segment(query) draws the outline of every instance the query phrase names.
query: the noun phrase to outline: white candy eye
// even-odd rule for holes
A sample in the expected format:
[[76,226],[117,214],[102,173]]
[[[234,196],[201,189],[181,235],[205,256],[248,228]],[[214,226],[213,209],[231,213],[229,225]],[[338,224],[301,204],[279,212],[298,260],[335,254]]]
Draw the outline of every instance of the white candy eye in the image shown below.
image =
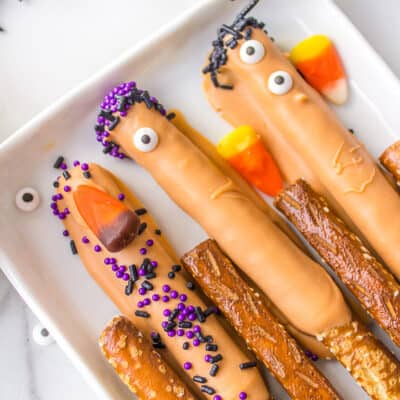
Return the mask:
[[29,212],[33,211],[39,206],[40,202],[39,194],[38,193],[35,189],[28,187],[20,189],[17,193],[15,198],[16,206],[21,210],[25,212]]
[[293,85],[293,81],[291,75],[285,71],[275,71],[275,72],[271,74],[268,80],[268,86],[269,90],[274,94],[279,95],[287,94],[285,93],[289,92]]
[[158,140],[158,135],[153,129],[146,127],[138,129],[135,133],[133,139],[135,147],[142,152],[149,152],[153,150],[157,147],[159,139]]
[[42,324],[38,323],[33,329],[32,334],[34,341],[38,344],[42,346],[46,346],[54,342],[53,338],[49,332]]
[[247,40],[241,45],[240,50],[240,57],[243,62],[247,64],[256,64],[264,58],[265,53],[265,49],[262,43],[256,40]]

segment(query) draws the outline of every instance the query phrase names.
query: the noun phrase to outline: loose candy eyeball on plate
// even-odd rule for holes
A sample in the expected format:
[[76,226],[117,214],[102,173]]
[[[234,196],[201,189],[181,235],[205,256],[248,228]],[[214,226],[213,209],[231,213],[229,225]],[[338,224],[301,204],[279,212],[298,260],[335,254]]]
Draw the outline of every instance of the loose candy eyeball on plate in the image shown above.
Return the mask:
[[40,202],[40,197],[37,191],[30,187],[26,187],[19,190],[16,195],[15,200],[16,205],[19,210],[26,212],[31,212],[35,210],[39,206]]
[[35,342],[39,345],[43,346],[47,346],[54,342],[53,338],[49,332],[42,324],[38,323],[33,329],[32,334],[32,336]]

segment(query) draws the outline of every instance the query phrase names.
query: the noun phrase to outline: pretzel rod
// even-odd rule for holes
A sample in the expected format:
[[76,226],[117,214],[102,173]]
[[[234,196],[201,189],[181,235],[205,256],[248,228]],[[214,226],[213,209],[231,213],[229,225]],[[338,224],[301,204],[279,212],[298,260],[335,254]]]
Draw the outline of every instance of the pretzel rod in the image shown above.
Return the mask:
[[348,325],[332,329],[319,337],[371,398],[375,400],[398,400],[400,397],[400,366],[398,361],[387,349],[381,342],[376,339],[366,327],[360,322],[354,321]]
[[387,148],[380,157],[380,161],[385,167],[394,177],[396,179],[397,185],[400,185],[400,141],[397,141]]
[[331,267],[368,312],[389,335],[396,344],[400,346],[400,286],[396,280],[368,250],[359,238],[347,228],[344,222],[335,215],[324,198],[319,196],[304,180],[300,180],[288,187],[276,198],[275,203],[278,209],[283,212],[321,256]]
[[[52,207],[63,222],[75,253],[78,253],[88,272],[121,311],[147,338],[151,339],[155,348],[168,351],[168,361],[180,374],[182,380],[199,392],[205,390],[223,398],[235,398],[242,392],[254,399],[265,400],[270,397],[260,372],[256,369],[241,371],[239,365],[248,360],[248,355],[237,346],[233,338],[227,333],[214,314],[213,309],[207,307],[194,285],[183,272],[176,256],[149,213],[131,191],[106,170],[95,164],[83,164],[64,171],[63,176],[57,182],[57,190]],[[214,345],[222,359],[215,362],[219,366],[217,373],[210,375],[211,365],[204,359],[208,353],[205,346]],[[118,252],[112,252],[102,243],[101,238],[107,244],[123,246]],[[135,218],[139,219],[139,228],[136,233],[136,224],[129,224]],[[200,376],[202,382],[193,380],[195,376]],[[126,237],[133,239],[128,244]]]
[[152,399],[173,400],[194,400],[195,398],[186,385],[167,364],[160,353],[153,349],[151,342],[147,340],[141,332],[125,317],[115,317],[102,333],[99,342],[100,347],[105,357],[112,366],[120,378],[139,399],[148,400]]
[[234,328],[286,390],[293,399],[339,399],[340,397],[332,387],[329,382],[314,366],[306,357],[295,341],[271,313],[262,298],[239,276],[230,260],[222,252],[214,240],[207,240],[194,248],[182,257],[183,265],[193,276],[211,300],[217,305]]
[[236,126],[240,124],[250,125],[260,134],[280,168],[292,183],[300,178],[305,178],[317,192],[323,195],[347,223],[349,218],[395,275],[400,279],[400,197],[364,146],[341,122],[319,94],[308,84],[264,30],[264,23],[250,17],[230,26],[231,33],[222,33],[212,43],[213,48],[207,59],[207,65],[204,70],[204,87],[210,102],[221,115]]

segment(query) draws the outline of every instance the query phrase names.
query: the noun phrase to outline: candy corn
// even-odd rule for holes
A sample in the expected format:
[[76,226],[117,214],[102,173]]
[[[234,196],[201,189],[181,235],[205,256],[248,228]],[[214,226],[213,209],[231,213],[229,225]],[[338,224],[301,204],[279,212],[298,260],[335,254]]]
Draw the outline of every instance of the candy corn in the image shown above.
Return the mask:
[[132,211],[123,203],[115,199],[105,192],[91,186],[81,185],[74,192],[74,200],[79,213],[93,233],[110,252],[116,252],[121,250],[127,246],[135,237],[139,227],[140,221],[136,214]]
[[229,162],[231,166],[237,170],[245,179],[267,195],[274,196],[280,192],[283,186],[280,172],[275,162],[265,147],[261,139],[251,126],[240,126],[222,138],[217,147],[219,154]]
[[339,105],[346,102],[348,95],[348,87],[346,75],[338,53],[334,45],[329,38],[323,35],[314,35],[301,42],[293,48],[290,54],[290,58],[296,67],[302,74],[307,82],[332,102]]

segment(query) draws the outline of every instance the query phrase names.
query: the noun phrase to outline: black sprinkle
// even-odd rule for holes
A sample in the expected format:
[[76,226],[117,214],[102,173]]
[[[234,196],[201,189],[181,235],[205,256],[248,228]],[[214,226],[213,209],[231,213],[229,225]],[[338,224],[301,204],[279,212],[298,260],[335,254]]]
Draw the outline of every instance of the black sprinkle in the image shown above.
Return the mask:
[[139,208],[141,209],[136,209],[135,211],[136,215],[140,216],[145,214],[147,213],[147,209],[143,208]]
[[160,334],[156,332],[154,335],[152,333],[151,338],[154,343],[159,343],[161,342],[161,338]]
[[103,153],[106,154],[110,153],[112,149],[114,146],[115,145],[111,144],[109,145],[103,149]]
[[58,181],[54,181],[53,183],[53,187],[56,188],[60,187],[59,186],[59,182]]
[[67,171],[63,171],[63,175],[66,181],[67,180],[71,178],[71,177],[70,173]]
[[175,273],[171,271],[168,273],[168,278],[170,279],[174,279],[175,277]]
[[172,321],[178,316],[179,312],[179,308],[178,310],[177,308],[173,310],[168,318],[169,321]]
[[172,321],[169,321],[164,330],[167,332],[171,331],[173,329],[177,326],[176,322]]
[[99,124],[95,125],[94,129],[96,130],[94,131],[102,131],[102,133],[105,129],[105,126],[103,125],[97,125]]
[[194,290],[195,288],[195,286],[193,282],[189,281],[188,281],[186,285],[186,287],[190,290]]
[[178,328],[188,329],[192,327],[193,326],[192,322],[188,321],[181,321],[178,326],[180,327]]
[[208,343],[212,343],[214,340],[212,336],[211,335],[207,335],[205,338],[206,342]]
[[211,395],[216,393],[215,389],[213,389],[213,388],[206,385],[202,385],[201,387],[201,391],[207,394]]
[[182,347],[184,350],[188,350],[190,346],[189,342],[184,342],[182,346]]
[[166,118],[169,120],[171,120],[176,117],[176,114],[173,112],[171,112],[167,114]]
[[125,294],[128,296],[132,294],[133,292],[134,285],[134,281],[133,280],[129,280],[125,288]]
[[201,343],[205,343],[206,341],[205,337],[204,336],[201,332],[196,332],[196,336],[199,340]]
[[90,179],[91,178],[91,174],[90,171],[85,171],[84,173],[83,171],[83,175],[86,179]]
[[274,37],[270,37],[271,42],[274,42],[275,41]]
[[152,272],[148,273],[145,275],[146,279],[150,279],[150,280],[155,278],[156,277],[156,273]]
[[146,257],[141,264],[139,269],[141,269],[148,273],[152,272],[152,267],[150,261],[150,259]]
[[199,320],[200,323],[204,323],[206,319],[206,318],[202,310],[201,311],[201,306],[200,308],[199,306],[195,308],[195,312],[198,320]]
[[130,265],[129,266],[130,276],[131,280],[135,281],[139,280],[139,276],[136,265],[134,264]]
[[197,375],[196,375],[194,376],[193,377],[193,381],[197,383],[206,383],[207,381],[207,379],[205,377]]
[[165,349],[166,347],[164,343],[160,342],[161,343],[153,343],[153,348],[158,349]]
[[144,222],[140,224],[138,231],[138,235],[140,235],[145,231],[147,227],[147,223]]
[[350,128],[350,129],[347,130],[352,134],[354,134],[354,130]]
[[70,242],[70,248],[73,255],[79,254],[78,253],[78,252],[74,241],[72,239]]
[[255,361],[248,361],[250,362],[245,362],[240,364],[239,367],[241,370],[246,369],[253,368],[257,366],[257,362]]
[[117,110],[121,112],[121,111],[125,111],[125,107],[127,103],[128,99],[126,97],[122,96],[121,95],[119,102]]
[[209,351],[214,352],[218,351],[218,345],[214,344],[207,344],[206,347],[206,351]]
[[150,100],[150,96],[147,90],[142,93],[142,98],[145,103],[147,108],[150,109],[154,106],[153,102]]
[[155,234],[160,235],[162,234],[160,233],[162,233],[160,229],[156,229],[155,232]]
[[140,310],[136,310],[135,312],[135,316],[145,318],[149,318],[150,316],[150,314],[148,312]]
[[172,267],[172,271],[175,272],[179,272],[181,270],[181,266],[179,265],[173,265]]
[[214,313],[215,309],[215,307],[209,307],[204,311],[204,315],[207,317],[213,313]]
[[216,364],[214,364],[211,368],[209,373],[210,375],[210,376],[214,377],[216,376],[219,369],[219,366]]
[[142,282],[141,286],[147,290],[153,290],[154,287],[152,283],[146,280]]
[[54,168],[59,169],[64,160],[64,157],[63,156],[59,156],[55,162],[53,166]]
[[112,120],[109,126],[108,125],[108,130],[112,131],[118,124],[120,122],[120,118],[118,116],[116,117],[115,117],[113,121]]
[[218,355],[211,357],[210,362],[211,363],[213,364],[218,362],[222,360],[223,358],[221,354],[218,354]]

